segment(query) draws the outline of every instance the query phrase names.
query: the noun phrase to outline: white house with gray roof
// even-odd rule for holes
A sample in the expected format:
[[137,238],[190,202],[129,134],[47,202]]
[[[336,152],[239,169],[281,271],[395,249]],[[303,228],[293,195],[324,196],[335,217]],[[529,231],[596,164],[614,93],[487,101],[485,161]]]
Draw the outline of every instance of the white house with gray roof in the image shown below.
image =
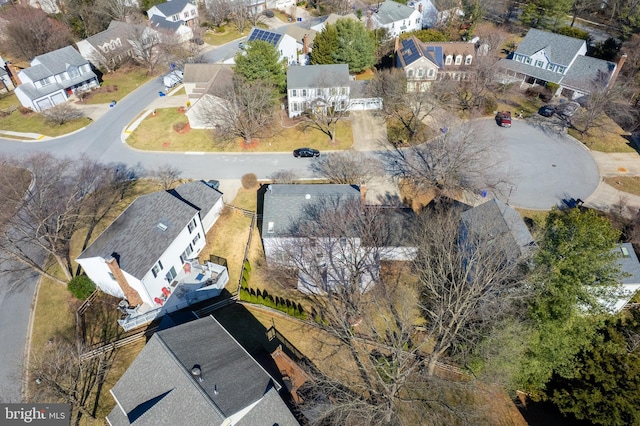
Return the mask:
[[205,426],[231,425],[236,426],[277,425],[284,426],[299,426],[298,422],[287,407],[278,392],[284,387],[263,368],[213,316],[209,316],[157,332],[151,338],[134,361],[110,391],[117,404],[106,418],[110,426],[136,425],[143,426],[174,425]]
[[614,250],[618,255],[618,264],[623,275],[620,281],[621,288],[619,297],[614,300],[607,302],[603,302],[606,308],[612,313],[616,313],[622,310],[631,299],[640,289],[640,263],[633,247],[631,243],[621,243]]
[[311,107],[315,107],[320,103],[324,106],[330,105],[340,110],[347,110],[349,106],[350,86],[349,70],[347,64],[332,64],[327,65],[292,66],[287,68],[287,98],[289,117],[296,117]]
[[181,41],[185,42],[193,38],[193,28],[198,26],[198,9],[194,2],[187,0],[171,0],[156,5],[147,10],[147,15],[150,21],[150,27],[155,30],[168,34],[175,35]]
[[30,108],[36,111],[41,111],[62,103],[66,101],[68,97],[80,90],[87,90],[99,86],[98,78],[91,68],[89,62],[84,58],[71,46],[65,47],[36,57],[30,62],[31,66],[20,71],[18,77],[21,83],[15,90],[16,95],[24,107]]
[[597,83],[606,85],[616,76],[623,61],[618,64],[600,59],[585,56],[587,52],[587,44],[584,40],[531,28],[514,53],[507,59],[501,60],[498,64],[502,75],[500,79],[504,82],[515,82],[521,85],[546,85],[548,82],[558,84],[559,88],[553,95],[562,95],[570,99],[576,99],[588,94]]
[[[298,290],[304,293],[323,293],[345,281],[350,282],[354,271],[353,265],[357,263],[359,269],[358,284],[364,293],[378,280],[381,261],[406,261],[414,258],[416,252],[411,243],[411,222],[414,216],[412,211],[393,207],[365,206],[359,186],[342,184],[270,184],[264,193],[262,229],[261,233],[266,260],[271,265],[280,265],[298,269]],[[369,235],[360,235],[360,230],[352,220],[354,212],[357,217],[369,214],[372,222],[378,223],[376,229],[384,233],[384,237],[379,236],[375,243],[368,239]],[[317,215],[339,211],[343,222],[333,230],[313,228]],[[313,269],[318,273],[310,274]]]
[[127,331],[167,313],[178,310],[202,300],[217,296],[229,280],[226,267],[209,262],[200,265],[197,257],[206,244],[206,234],[216,221],[223,207],[222,194],[201,180],[180,185],[173,190],[156,192],[138,197],[76,260],[86,273],[103,292],[124,299],[120,306],[127,317],[119,322]]
[[387,0],[369,17],[372,28],[386,28],[389,38],[394,38],[403,33],[422,29],[422,12],[406,5],[391,0]]

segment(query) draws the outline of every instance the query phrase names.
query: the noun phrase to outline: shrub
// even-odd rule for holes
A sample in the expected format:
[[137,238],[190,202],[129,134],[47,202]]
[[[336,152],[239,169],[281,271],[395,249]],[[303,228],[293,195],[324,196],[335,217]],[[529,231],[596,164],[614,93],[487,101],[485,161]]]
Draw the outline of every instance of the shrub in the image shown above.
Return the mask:
[[62,103],[41,112],[46,121],[51,124],[62,125],[68,122],[84,117],[84,113],[81,111],[75,108],[69,103]]
[[257,187],[258,181],[257,182],[257,177],[254,173],[251,173],[243,175],[241,179],[242,185],[245,189],[251,189]]
[[173,128],[175,132],[180,133],[186,131],[189,125],[189,123],[185,122],[178,122],[173,124]]
[[484,103],[484,114],[489,115],[493,114],[493,112],[497,110],[498,106],[497,101],[492,97],[486,97]]
[[559,85],[559,84],[551,82],[547,82],[546,87],[551,93],[552,95],[556,93],[560,86]]
[[33,113],[34,111],[30,108],[22,106],[19,106],[18,109],[21,115],[28,115]]
[[555,31],[559,34],[575,38],[586,40],[590,37],[589,32],[580,29],[575,27],[564,26],[559,28]]
[[535,86],[527,89],[526,92],[526,96],[533,98],[538,98],[545,102],[550,101],[552,96],[550,90],[545,87],[541,86]]
[[82,300],[86,300],[95,290],[95,285],[89,277],[85,275],[81,275],[75,277],[68,283],[67,288],[77,299]]

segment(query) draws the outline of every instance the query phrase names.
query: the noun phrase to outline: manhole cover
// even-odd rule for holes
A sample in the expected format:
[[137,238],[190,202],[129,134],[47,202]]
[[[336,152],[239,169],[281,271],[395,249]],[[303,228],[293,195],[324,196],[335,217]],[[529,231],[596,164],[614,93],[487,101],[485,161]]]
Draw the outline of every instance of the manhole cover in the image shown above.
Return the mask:
[[556,165],[554,164],[552,164],[552,167],[556,167]]
[[629,170],[624,167],[618,167],[617,170],[618,172],[623,173],[627,173],[628,171]]

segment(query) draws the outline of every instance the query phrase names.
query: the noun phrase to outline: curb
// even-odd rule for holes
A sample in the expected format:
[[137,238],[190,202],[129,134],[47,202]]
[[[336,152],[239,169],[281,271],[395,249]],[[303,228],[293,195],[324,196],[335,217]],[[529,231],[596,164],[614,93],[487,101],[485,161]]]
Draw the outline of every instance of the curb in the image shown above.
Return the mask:
[[21,384],[21,396],[22,402],[26,402],[28,394],[28,384],[30,380],[29,374],[30,366],[31,342],[32,338],[33,326],[39,292],[40,287],[43,277],[40,275],[36,284],[36,287],[30,308],[30,312],[25,343],[23,359],[24,360]]

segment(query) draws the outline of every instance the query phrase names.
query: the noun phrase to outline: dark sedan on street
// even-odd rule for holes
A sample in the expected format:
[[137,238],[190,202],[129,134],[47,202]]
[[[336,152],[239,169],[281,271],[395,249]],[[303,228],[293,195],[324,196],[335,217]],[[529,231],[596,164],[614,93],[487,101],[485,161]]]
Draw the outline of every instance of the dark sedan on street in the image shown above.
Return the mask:
[[548,105],[545,105],[540,108],[538,112],[541,115],[545,117],[551,117],[556,112],[556,108],[552,106]]
[[293,151],[293,156],[297,158],[300,157],[318,157],[320,156],[320,152],[318,150],[310,148],[300,148]]

